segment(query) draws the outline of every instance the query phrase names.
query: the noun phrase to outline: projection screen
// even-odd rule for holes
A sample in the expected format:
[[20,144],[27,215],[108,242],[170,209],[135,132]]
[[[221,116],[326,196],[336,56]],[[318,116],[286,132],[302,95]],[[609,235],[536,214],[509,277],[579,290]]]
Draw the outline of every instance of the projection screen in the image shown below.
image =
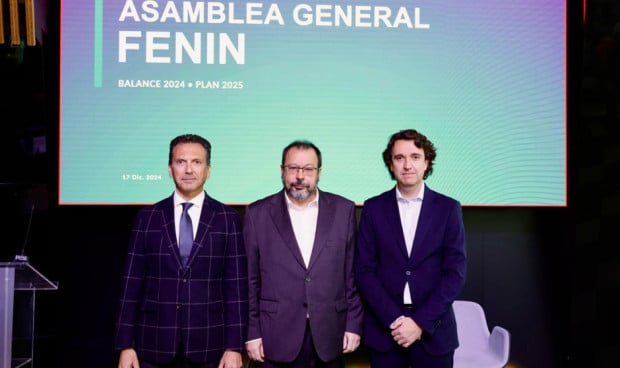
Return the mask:
[[282,148],[295,139],[312,140],[323,152],[323,165],[319,188],[346,196],[360,205],[367,198],[395,186],[380,156],[392,132],[413,127],[429,137],[438,149],[433,174],[427,180],[428,186],[472,206],[566,206],[566,5],[564,0],[484,0],[462,1],[434,0],[388,1],[284,1],[264,2],[63,0],[61,6],[59,204],[149,204],[171,194],[174,186],[168,175],[168,144],[173,137],[186,133],[200,134],[212,142],[212,173],[205,187],[209,195],[234,206],[246,204],[281,189],[280,166]]

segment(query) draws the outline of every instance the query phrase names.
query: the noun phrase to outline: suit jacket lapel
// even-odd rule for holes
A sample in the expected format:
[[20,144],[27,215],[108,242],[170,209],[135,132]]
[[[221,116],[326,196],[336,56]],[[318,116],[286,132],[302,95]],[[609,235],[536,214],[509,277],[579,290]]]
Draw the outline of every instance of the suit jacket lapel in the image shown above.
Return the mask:
[[271,204],[271,217],[274,224],[284,243],[298,263],[305,268],[305,264],[294,234],[288,210],[286,201],[284,197],[285,195],[283,191],[282,191],[275,195]]
[[174,203],[173,196],[170,196],[162,205],[162,212],[163,220],[162,222],[164,227],[163,231],[165,232],[166,238],[168,242],[167,247],[169,254],[170,252],[171,259],[174,259],[176,263],[180,266],[181,262],[178,244],[176,234],[174,216]]
[[396,187],[394,189],[386,193],[386,209],[385,214],[387,222],[390,226],[389,230],[392,235],[394,239],[394,243],[398,245],[400,251],[405,258],[409,258],[409,256],[406,245],[404,237],[404,233],[400,217],[400,213],[397,199],[396,194]]
[[429,225],[431,221],[431,219],[435,212],[434,207],[435,193],[426,186],[423,200],[417,226],[411,255],[412,260],[416,251],[424,242],[424,240],[429,229]]
[[193,225],[197,227],[196,234],[191,251],[187,264],[190,265],[195,258],[196,254],[200,252],[201,248],[205,246],[207,241],[207,234],[212,222],[214,218],[214,210],[209,196],[205,195],[202,205],[201,213],[200,218],[198,224]]
[[333,219],[331,215],[334,211],[333,206],[333,202],[326,195],[318,194],[321,196],[319,200],[318,214],[314,241],[310,259],[309,262],[308,269],[311,269],[312,267],[326,243],[326,236],[329,232],[329,228],[333,225]]

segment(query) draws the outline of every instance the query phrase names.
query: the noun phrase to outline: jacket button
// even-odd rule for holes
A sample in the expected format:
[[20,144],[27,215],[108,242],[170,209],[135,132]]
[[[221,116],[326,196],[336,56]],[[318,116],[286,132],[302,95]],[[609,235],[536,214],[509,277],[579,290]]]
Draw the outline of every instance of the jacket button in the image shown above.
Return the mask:
[[312,278],[308,277],[304,279],[306,280],[305,281],[308,283],[312,280],[310,279]]

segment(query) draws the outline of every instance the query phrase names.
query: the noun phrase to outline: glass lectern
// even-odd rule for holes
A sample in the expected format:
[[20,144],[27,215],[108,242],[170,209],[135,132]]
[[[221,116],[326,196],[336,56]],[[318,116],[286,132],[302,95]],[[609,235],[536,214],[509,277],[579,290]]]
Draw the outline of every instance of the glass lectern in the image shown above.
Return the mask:
[[[49,280],[26,261],[16,261],[12,262],[0,262],[0,368],[33,367],[34,342],[35,294],[36,290],[58,290],[58,284]],[[14,324],[15,314],[19,314],[21,318]]]

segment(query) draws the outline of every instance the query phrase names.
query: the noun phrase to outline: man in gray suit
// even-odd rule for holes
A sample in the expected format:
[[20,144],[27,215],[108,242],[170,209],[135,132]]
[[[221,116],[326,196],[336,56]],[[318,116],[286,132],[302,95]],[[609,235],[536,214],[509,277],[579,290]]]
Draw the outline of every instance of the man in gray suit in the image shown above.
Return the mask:
[[247,351],[250,359],[262,362],[264,368],[340,368],[344,366],[343,353],[353,352],[359,345],[362,320],[362,305],[354,283],[353,260],[356,232],[355,205],[352,201],[334,194],[318,190],[317,186],[321,172],[321,152],[312,142],[296,141],[288,145],[282,152],[281,173],[284,190],[250,204],[245,210],[244,239],[248,261],[249,297],[249,313]]
[[[240,218],[237,212],[206,194],[203,187],[210,174],[211,144],[199,135],[187,134],[175,138],[170,142],[169,159],[169,173],[176,186],[173,194],[153,205],[145,207],[138,212],[132,232],[122,283],[115,346],[120,352],[118,368],[240,368],[247,327],[247,267]],[[189,240],[180,241],[184,233]]]

